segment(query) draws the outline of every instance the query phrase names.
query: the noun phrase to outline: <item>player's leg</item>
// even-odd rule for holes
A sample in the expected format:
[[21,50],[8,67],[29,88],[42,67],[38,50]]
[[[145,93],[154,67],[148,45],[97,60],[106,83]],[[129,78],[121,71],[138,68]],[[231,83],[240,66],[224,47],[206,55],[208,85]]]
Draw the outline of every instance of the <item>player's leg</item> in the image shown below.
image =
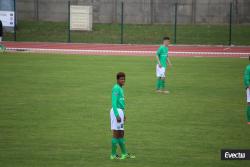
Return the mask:
[[2,41],[2,37],[0,35],[0,52],[4,52],[6,50],[5,46],[1,43]]
[[250,124],[250,102],[248,102],[247,111],[247,123]]
[[166,84],[165,86],[166,74],[166,69],[164,68],[162,68],[162,73],[161,82],[161,86],[162,92],[167,94],[168,93],[170,92],[166,90],[165,91]]
[[119,159],[119,155],[118,157],[116,150],[117,150],[117,145],[119,141],[118,140],[119,134],[116,129],[117,127],[117,123],[116,118],[114,114],[113,109],[111,109],[110,114],[111,125],[111,129],[113,134],[111,142],[111,154],[110,159]]
[[161,82],[161,88],[162,92],[168,94],[169,92],[169,91],[165,89],[165,77],[162,77]]
[[248,87],[246,91],[247,97],[247,114],[246,112],[247,119],[247,123],[250,124],[250,91]]
[[4,52],[6,50],[5,46],[0,44],[0,52]]
[[131,159],[135,158],[135,155],[133,155],[127,152],[126,146],[125,145],[124,130],[122,131],[120,131],[119,143],[121,150],[122,154],[120,159],[124,160],[123,159],[131,158]]
[[128,154],[126,147],[124,135],[124,114],[123,110],[119,109],[118,108],[118,112],[121,119],[121,121],[118,125],[119,130],[117,131],[118,133],[118,140],[121,151],[121,159],[132,158],[136,158],[134,157],[128,156],[131,154]]
[[164,90],[165,90],[165,77],[161,77],[161,89]]
[[156,91],[159,92],[161,87],[161,73],[160,75],[161,71],[159,66],[157,63],[156,68],[156,75],[157,79],[156,84]]
[[127,151],[125,143],[124,134],[124,130],[120,130],[119,133],[119,139],[118,137],[119,145],[121,150],[122,156],[127,154]]
[[118,132],[115,130],[113,130],[112,145],[112,149],[110,158],[111,160],[115,159],[119,159],[120,158],[117,154],[117,144],[119,143]]
[[124,134],[124,130],[121,130],[119,136],[119,145],[121,149],[121,154],[122,152],[121,157],[121,159],[125,159],[128,157],[126,157],[128,153],[127,152],[126,146],[125,143]]
[[160,91],[161,85],[161,78],[159,77],[157,77],[156,90],[156,91]]
[[2,37],[0,35],[0,51],[3,51],[3,47],[1,43],[2,41]]
[[126,146],[125,146],[124,131],[124,114],[123,110],[119,109],[118,108],[118,112],[121,119],[121,120],[120,124],[119,122],[117,126],[119,130],[117,131],[118,133],[117,139],[118,137],[118,143],[120,147],[122,155],[126,155],[127,153]]
[[163,84],[163,80],[165,76],[165,68],[163,67],[159,67],[158,63],[156,66],[156,75],[157,79],[156,86],[156,92],[163,92],[161,90],[163,85],[161,84]]

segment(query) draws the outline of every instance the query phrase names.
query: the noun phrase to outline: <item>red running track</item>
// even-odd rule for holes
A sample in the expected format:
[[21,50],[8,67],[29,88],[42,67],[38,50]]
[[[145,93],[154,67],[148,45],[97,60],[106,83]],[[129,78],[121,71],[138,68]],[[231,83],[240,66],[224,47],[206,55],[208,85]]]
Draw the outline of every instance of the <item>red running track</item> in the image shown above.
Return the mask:
[[[7,50],[14,51],[34,52],[51,53],[77,54],[86,55],[115,55],[136,56],[150,56],[154,55],[159,45],[146,45],[114,44],[94,44],[72,43],[59,43],[37,42],[1,42],[6,46]],[[182,45],[174,45],[176,46],[171,45],[169,48],[169,54],[172,56],[177,56],[210,57],[240,57],[242,58],[250,56],[250,46],[216,46]]]

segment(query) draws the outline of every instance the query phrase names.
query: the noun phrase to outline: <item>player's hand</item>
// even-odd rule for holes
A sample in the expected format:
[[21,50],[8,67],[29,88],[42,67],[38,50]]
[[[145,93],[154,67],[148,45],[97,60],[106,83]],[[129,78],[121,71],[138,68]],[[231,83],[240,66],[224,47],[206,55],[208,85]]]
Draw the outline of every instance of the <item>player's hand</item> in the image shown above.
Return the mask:
[[162,64],[157,64],[159,65],[159,68],[163,67],[160,65]]
[[250,89],[250,86],[247,87]]
[[121,121],[121,120],[120,116],[117,116],[116,118],[118,123],[122,122]]

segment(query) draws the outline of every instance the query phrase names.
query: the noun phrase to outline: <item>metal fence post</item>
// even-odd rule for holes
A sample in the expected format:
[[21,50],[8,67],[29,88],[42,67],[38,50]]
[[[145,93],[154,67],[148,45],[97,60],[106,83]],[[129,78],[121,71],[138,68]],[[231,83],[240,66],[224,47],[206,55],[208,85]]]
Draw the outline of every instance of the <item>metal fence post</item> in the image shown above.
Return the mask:
[[231,1],[230,3],[230,9],[229,13],[230,11],[229,16],[229,43],[227,44],[232,45],[232,9],[233,5]]
[[14,41],[17,41],[16,28],[16,17],[17,19],[16,14],[17,16],[16,7],[16,0],[14,0]]
[[124,24],[124,3],[122,0],[121,5],[121,42],[119,43],[123,44],[123,38]]
[[174,44],[178,43],[177,42],[177,4],[176,2],[174,6],[176,7],[174,9],[175,11],[174,14],[175,12],[174,17]]
[[39,0],[35,0],[34,5],[34,7],[35,11],[34,9],[35,15],[35,20],[38,21],[39,21]]
[[67,25],[68,31],[67,42],[70,43],[71,41],[71,37],[70,24],[70,9],[71,3],[72,2],[68,1],[68,27]]

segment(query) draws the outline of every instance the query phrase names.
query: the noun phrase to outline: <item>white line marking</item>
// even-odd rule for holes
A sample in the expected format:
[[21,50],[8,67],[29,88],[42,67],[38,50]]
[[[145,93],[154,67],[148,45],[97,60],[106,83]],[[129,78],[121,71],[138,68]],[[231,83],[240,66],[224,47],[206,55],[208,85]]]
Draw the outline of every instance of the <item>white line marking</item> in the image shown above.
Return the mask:
[[[36,48],[8,48],[6,49],[12,51],[12,50],[16,51],[20,50],[21,51],[46,51],[63,52],[73,52],[78,53],[83,52],[90,53],[88,52],[99,53],[115,53],[119,54],[123,53],[130,54],[154,54],[157,52],[155,51],[135,51],[117,50],[89,50],[83,49],[85,50],[75,49],[54,49]],[[246,55],[250,56],[250,51],[249,53],[245,52],[201,52],[177,51],[171,51],[168,53],[173,54],[184,54],[209,55]]]
[[224,50],[229,50],[231,48],[225,48],[222,50],[226,51]]

